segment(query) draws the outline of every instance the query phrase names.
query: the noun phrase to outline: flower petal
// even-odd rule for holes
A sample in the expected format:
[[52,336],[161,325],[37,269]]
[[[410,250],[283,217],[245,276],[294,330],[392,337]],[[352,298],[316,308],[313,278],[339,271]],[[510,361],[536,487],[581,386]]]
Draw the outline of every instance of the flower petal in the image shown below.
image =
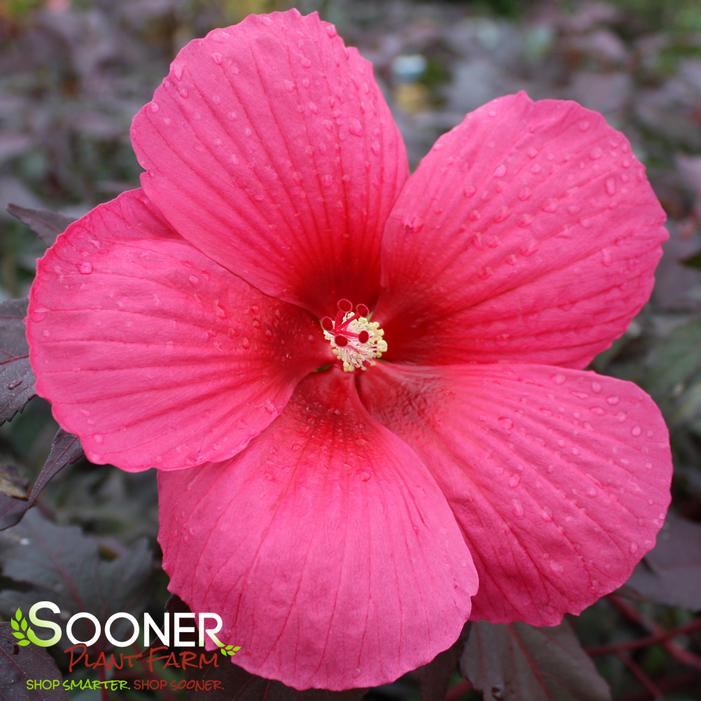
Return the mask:
[[383,247],[383,283],[385,287],[376,316],[383,322],[389,345],[388,359],[430,364],[472,362],[540,362],[581,368],[620,335],[648,298],[665,237],[664,214],[626,138],[606,124],[602,116],[573,102],[549,100],[534,102],[522,93],[493,101],[468,115],[463,123],[439,139],[407,183],[389,219]]
[[477,582],[471,559],[447,502],[423,464],[409,447],[369,417],[357,398],[353,377],[334,371],[309,377],[300,385],[282,416],[233,461],[175,473],[159,474],[160,541],[164,554],[164,567],[171,577],[170,588],[195,611],[218,611],[226,623],[222,635],[242,648],[235,661],[249,671],[299,688],[320,687],[334,690],[383,684],[428,661],[455,641],[467,617]]
[[98,207],[70,226],[40,261],[30,300],[27,329],[31,362],[37,378],[37,393],[51,401],[54,415],[63,428],[78,435],[89,459],[96,463],[110,462],[129,471],[152,467],[175,469],[232,456],[278,416],[300,379],[330,357],[316,323],[305,311],[265,296],[200,253],[169,229],[140,191],[132,191]]
[[146,170],[141,185],[175,229],[195,246],[266,293],[305,306],[319,316],[334,312],[337,299],[345,297],[371,305],[376,300],[379,281],[380,236],[390,209],[409,171],[403,141],[373,76],[371,64],[343,44],[332,25],[322,22],[315,13],[304,17],[295,11],[251,16],[238,25],[213,31],[203,39],[192,41],[181,50],[151,102],[138,113],[132,126],[132,140],[139,162]]
[[671,459],[666,426],[654,402],[635,385],[588,372],[531,365],[477,365],[403,368],[384,364],[362,377],[361,396],[373,414],[414,448],[435,475],[461,525],[480,577],[480,589],[473,603],[473,617],[504,623],[519,620],[535,625],[556,625],[565,612],[576,613],[626,581],[636,563],[653,545],[670,500]]

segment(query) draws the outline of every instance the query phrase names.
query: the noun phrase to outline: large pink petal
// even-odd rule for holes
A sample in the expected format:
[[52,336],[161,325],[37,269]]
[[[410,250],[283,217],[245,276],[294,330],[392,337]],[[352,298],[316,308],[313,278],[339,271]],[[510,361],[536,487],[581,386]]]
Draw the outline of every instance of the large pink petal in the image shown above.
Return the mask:
[[565,612],[576,613],[626,581],[636,563],[654,544],[670,499],[671,458],[666,427],[654,402],[635,385],[588,372],[531,365],[483,365],[404,368],[383,364],[362,377],[361,396],[374,415],[413,447],[436,476],[462,528],[480,577],[480,589],[473,603],[473,616],[501,623],[518,620],[537,625],[556,625]]
[[548,100],[534,102],[523,93],[492,101],[467,116],[463,123],[439,139],[407,183],[389,219],[383,250],[383,293],[376,317],[383,323],[389,345],[388,359],[427,364],[473,362],[542,362],[581,368],[619,336],[649,297],[665,231],[664,214],[626,138],[606,124],[602,116],[571,102]]
[[69,227],[41,260],[31,293],[27,328],[31,362],[37,377],[37,393],[51,401],[56,420],[68,431],[78,434],[88,457],[95,463],[109,462],[128,470],[178,468],[231,457],[280,414],[300,378],[330,358],[315,321],[304,311],[265,296],[173,234],[140,191],[131,191],[96,209]]
[[310,377],[301,384],[280,418],[233,461],[159,476],[160,506],[160,539],[171,589],[196,611],[218,611],[226,622],[221,638],[243,647],[235,661],[248,670],[301,689],[311,687],[338,689],[378,685],[429,661],[456,639],[470,611],[470,598],[476,591],[477,581],[470,555],[446,501],[429,472],[409,447],[369,417],[357,398],[353,377],[334,370]]
[[340,296],[370,305],[375,302],[379,280],[380,238],[387,215],[408,173],[404,144],[373,76],[372,66],[353,48],[346,48],[332,25],[322,22],[315,13],[304,17],[295,10],[268,15],[252,15],[236,26],[216,30],[182,48],[154,97],[135,117],[131,137],[139,162],[147,171],[142,177],[142,187],[180,234],[214,259],[266,293],[306,306],[319,316],[334,313]]

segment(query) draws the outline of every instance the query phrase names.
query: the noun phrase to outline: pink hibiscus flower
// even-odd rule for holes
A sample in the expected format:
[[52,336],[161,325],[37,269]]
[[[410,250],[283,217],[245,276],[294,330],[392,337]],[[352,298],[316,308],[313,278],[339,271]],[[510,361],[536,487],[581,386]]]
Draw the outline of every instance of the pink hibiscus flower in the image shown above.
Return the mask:
[[58,423],[79,436],[90,460],[132,470],[159,467],[160,539],[171,588],[196,611],[218,611],[226,621],[222,636],[242,646],[236,662],[250,671],[301,688],[343,689],[384,683],[428,661],[454,642],[467,618],[552,625],[622,584],[655,539],[668,507],[671,464],[666,427],[652,400],[634,385],[581,369],[620,335],[648,298],[664,238],[664,215],[627,140],[598,115],[570,101],[531,101],[524,93],[491,101],[439,140],[410,177],[404,145],[367,62],[341,42],[331,24],[294,12],[253,17],[188,44],[173,62],[170,73],[133,122],[132,142],[143,169],[141,187],[97,208],[69,227],[39,263],[29,308],[28,333],[38,392],[50,401]]

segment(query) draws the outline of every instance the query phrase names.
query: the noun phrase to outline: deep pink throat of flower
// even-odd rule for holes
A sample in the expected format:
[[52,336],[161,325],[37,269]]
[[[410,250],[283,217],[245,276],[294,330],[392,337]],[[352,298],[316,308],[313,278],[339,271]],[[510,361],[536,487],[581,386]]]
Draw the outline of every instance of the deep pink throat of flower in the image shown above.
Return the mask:
[[409,177],[404,144],[366,60],[342,42],[330,24],[294,11],[255,17],[187,44],[173,63],[169,74],[133,122],[132,141],[143,172],[141,187],[97,208],[69,227],[39,263],[28,315],[28,338],[37,387],[63,428],[79,435],[89,459],[133,471],[159,467],[160,539],[171,588],[196,611],[218,611],[226,621],[222,636],[242,646],[236,664],[299,688],[345,689],[385,683],[430,660],[454,641],[468,617],[551,626],[622,584],[654,542],[668,506],[671,461],[665,424],[651,399],[632,384],[582,370],[618,337],[649,297],[664,238],[664,215],[626,138],[594,113],[571,101],[532,101],[523,93],[490,101],[441,138]]

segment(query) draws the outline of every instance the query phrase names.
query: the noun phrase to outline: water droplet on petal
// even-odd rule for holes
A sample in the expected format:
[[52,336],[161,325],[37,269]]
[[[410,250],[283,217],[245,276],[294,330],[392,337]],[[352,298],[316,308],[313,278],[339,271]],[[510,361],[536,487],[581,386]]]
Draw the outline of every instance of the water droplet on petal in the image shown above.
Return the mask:
[[93,272],[93,268],[92,264],[88,261],[83,261],[78,265],[78,269],[80,273],[84,275],[88,275]]
[[517,517],[522,517],[524,514],[524,510],[522,505],[520,501],[516,499],[513,499],[512,502],[513,511]]
[[513,422],[510,418],[502,416],[498,418],[498,422],[501,428],[507,431],[511,431],[513,427]]
[[350,120],[349,129],[350,133],[356,136],[362,136],[364,132],[363,127],[361,123],[356,117]]

